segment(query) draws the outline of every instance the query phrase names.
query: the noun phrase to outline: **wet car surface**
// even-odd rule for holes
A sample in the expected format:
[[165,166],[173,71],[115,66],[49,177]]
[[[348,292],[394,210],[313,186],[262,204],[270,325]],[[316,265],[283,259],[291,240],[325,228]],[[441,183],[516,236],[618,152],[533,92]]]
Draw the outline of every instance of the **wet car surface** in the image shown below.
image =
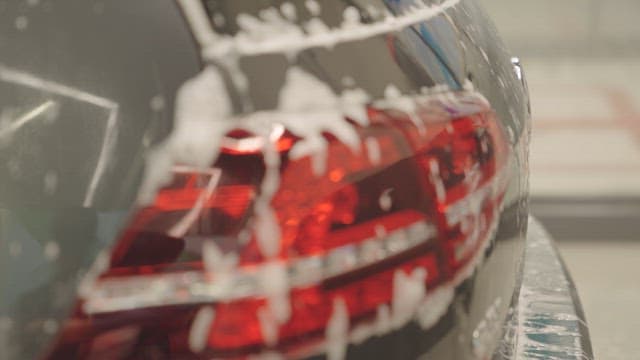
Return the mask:
[[[129,1],[56,3],[44,0],[37,3],[0,2],[0,85],[2,116],[0,127],[0,226],[3,250],[0,265],[2,337],[9,358],[235,358],[264,357],[485,359],[495,354],[532,354],[541,347],[517,347],[509,334],[532,324],[511,323],[532,314],[516,315],[523,290],[530,290],[524,253],[528,220],[528,147],[530,108],[521,65],[510,57],[481,9],[473,1],[309,1],[304,3],[237,1]],[[578,352],[559,350],[557,358],[570,358]],[[567,307],[580,306],[564,293]]]

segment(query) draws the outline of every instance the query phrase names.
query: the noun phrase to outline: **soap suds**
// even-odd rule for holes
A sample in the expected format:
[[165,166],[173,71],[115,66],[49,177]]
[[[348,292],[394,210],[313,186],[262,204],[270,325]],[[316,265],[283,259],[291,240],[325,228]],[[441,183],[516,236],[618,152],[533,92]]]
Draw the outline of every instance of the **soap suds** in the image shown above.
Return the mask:
[[219,27],[222,27],[226,25],[226,19],[224,15],[220,13],[216,13],[212,15],[213,24]]
[[319,16],[321,11],[321,8],[319,4],[316,0],[306,0],[305,2],[305,6],[312,16]]
[[425,296],[426,292],[426,281],[427,273],[425,269],[421,268],[416,268],[409,276],[403,270],[397,270],[394,275],[393,286],[393,295],[391,307],[391,324],[394,329],[398,329],[407,324],[413,317],[418,307]]
[[228,121],[232,111],[231,103],[222,77],[215,67],[209,66],[195,77],[187,81],[179,90],[176,98],[175,127],[170,136],[148,154],[144,180],[139,194],[138,203],[145,205],[151,203],[159,189],[170,182],[172,178],[172,167],[178,165],[189,165],[205,169],[209,167],[218,156],[222,139],[233,126],[233,122]]
[[207,46],[214,43],[218,39],[218,35],[214,32],[201,0],[177,0],[190,26],[192,34],[201,46]]
[[424,134],[426,130],[424,122],[417,114],[418,106],[417,102],[411,97],[403,96],[399,89],[391,84],[386,87],[384,93],[386,99],[377,101],[376,104],[383,108],[388,108],[398,110],[404,112],[414,124],[420,133],[420,134]]
[[354,121],[361,126],[369,126],[369,120],[365,104],[371,101],[370,97],[363,89],[357,88],[351,88],[343,91],[340,98],[340,103],[343,115]]
[[383,211],[387,212],[392,208],[393,204],[393,199],[391,195],[392,190],[394,189],[390,188],[382,192],[382,193],[379,198],[378,202],[380,207]]
[[189,333],[188,342],[190,350],[194,353],[199,353],[203,351],[207,344],[207,339],[215,317],[215,312],[213,308],[209,306],[205,306],[198,311],[192,323]]
[[[280,91],[278,111],[254,113],[241,119],[232,118],[230,101],[222,77],[211,65],[195,78],[186,83],[180,91],[176,103],[176,129],[150,158],[150,163],[164,165],[147,176],[143,194],[147,194],[147,199],[169,180],[171,166],[183,162],[191,166],[209,167],[216,158],[225,134],[234,126],[259,134],[265,138],[263,152],[266,171],[254,209],[255,214],[253,229],[261,252],[268,260],[261,277],[268,304],[258,312],[263,336],[268,345],[276,344],[278,328],[291,317],[287,268],[274,259],[280,250],[280,233],[276,215],[270,203],[279,186],[280,156],[269,140],[264,130],[279,122],[300,139],[289,152],[292,159],[310,156],[315,175],[323,175],[326,169],[328,144],[322,133],[330,133],[356,153],[361,151],[362,141],[353,125],[345,120],[345,116],[363,126],[369,124],[365,104],[371,101],[365,92],[350,89],[337,96],[323,81],[295,66],[287,71],[285,84]],[[304,49],[322,46],[329,47],[339,43],[364,39],[401,29],[432,17],[457,4],[460,0],[447,0],[438,6],[428,7],[420,2],[410,13],[397,16],[387,15],[386,20],[367,24],[361,24],[357,8],[349,8],[345,11],[343,24],[338,29],[329,29],[320,19],[314,19],[305,26],[306,33],[291,21],[292,13],[284,4],[279,11],[274,8],[262,11],[257,18],[242,13],[237,19],[241,30],[235,38],[225,37],[214,43],[201,42],[206,57],[231,72],[233,81],[240,92],[246,88],[247,80],[237,66],[237,61],[241,56],[275,53],[295,54]],[[394,275],[392,307],[384,306],[378,309],[377,321],[372,334],[379,334],[402,326],[415,317],[426,296],[426,269],[416,268],[410,275],[399,271]],[[349,319],[344,299],[335,299],[333,313],[327,327],[327,351],[330,359],[345,358],[348,341]],[[414,97],[403,96],[397,88],[389,86],[385,92],[386,98],[376,102],[380,107],[404,111],[421,132],[424,126],[417,115],[418,108]],[[381,157],[379,145],[375,139],[366,139],[365,144],[371,163],[378,163]],[[204,260],[210,263],[220,260],[215,248],[207,257],[219,260]],[[321,8],[316,1],[306,1],[314,10],[319,13]],[[392,204],[381,198],[381,208],[389,208]],[[440,309],[433,309],[432,313],[440,317]],[[437,305],[446,309],[447,304],[442,303]]]
[[281,324],[289,320],[291,313],[289,298],[289,289],[287,269],[286,265],[284,263],[277,261],[273,261],[261,267],[262,275],[261,273],[263,290],[267,298],[267,302],[272,313],[277,321]]
[[416,317],[419,324],[423,329],[428,329],[435,325],[440,318],[445,314],[455,295],[455,291],[453,286],[445,285],[447,286],[441,286],[430,292],[428,297],[427,297],[420,303],[416,313]]
[[[245,44],[260,44],[275,40],[281,43],[295,43],[303,41],[305,36],[302,28],[295,23],[295,12],[287,14],[283,17],[279,11],[275,8],[268,8],[260,11],[258,18],[245,13],[237,15],[236,20],[240,30],[233,38],[226,38],[227,44],[223,49],[229,49],[228,46],[234,43]],[[284,47],[282,53],[293,56],[295,52]],[[233,56],[241,56],[245,54],[232,52]],[[215,57],[219,59],[226,57],[232,54]],[[293,15],[294,20],[286,18]],[[285,5],[284,10],[286,11],[287,7]],[[204,51],[208,51],[207,47]]]
[[286,265],[278,261],[274,260],[262,266],[260,274],[262,291],[265,295],[267,302],[265,306],[258,310],[258,317],[263,338],[266,344],[272,346],[277,343],[279,326],[287,322],[291,315],[291,308],[289,296],[289,287],[287,269]]
[[[335,136],[338,140],[346,145],[355,153],[359,153],[361,143],[358,134],[353,126],[345,119],[342,110],[344,106],[341,101],[327,85],[312,75],[297,67],[290,67],[287,72],[286,81],[280,93],[279,100],[279,108],[283,113],[279,115],[278,120],[292,133],[302,138],[291,150],[290,155],[292,159],[296,159],[311,155],[314,174],[321,176],[326,170],[326,159],[328,144],[322,133],[326,132]],[[352,113],[356,113],[354,104],[349,104]],[[353,93],[346,98],[351,100],[355,96]],[[365,105],[360,105],[363,109]]]
[[267,305],[258,309],[257,315],[263,340],[267,346],[272,347],[277,344],[278,338],[279,322],[275,318]]
[[17,30],[22,31],[26,30],[29,24],[29,21],[27,17],[25,16],[18,16],[15,20],[15,26]]
[[53,261],[57,260],[60,254],[60,247],[58,243],[54,241],[50,241],[45,244],[44,249],[44,257],[49,261]]
[[341,83],[343,86],[351,88],[355,86],[355,80],[350,76],[345,76],[341,79]]
[[441,203],[444,203],[446,200],[446,191],[441,175],[440,177],[440,172],[439,163],[434,159],[430,159],[429,164],[429,177],[431,181],[435,188],[437,200]]
[[213,274],[217,277],[221,277],[227,275],[231,275],[237,266],[238,260],[237,254],[232,253],[224,254],[216,244],[213,239],[205,239],[202,244],[202,255],[204,267],[208,273]]
[[326,33],[330,31],[330,29],[326,23],[319,18],[313,18],[303,25],[304,28],[307,33],[313,35],[317,35]]
[[260,251],[268,259],[274,258],[278,255],[281,246],[280,241],[281,233],[276,213],[271,205],[271,200],[278,190],[280,181],[280,159],[279,154],[272,143],[269,138],[269,132],[263,130],[263,159],[265,166],[265,173],[261,185],[260,196],[256,199],[254,207],[255,214],[254,225],[254,231]]
[[[208,59],[220,59],[232,54],[239,56],[252,56],[277,53],[286,54],[296,54],[307,49],[317,47],[332,47],[337,44],[362,40],[389,33],[399,31],[405,28],[425,21],[442,13],[458,4],[461,0],[445,0],[441,4],[429,6],[419,0],[412,4],[411,10],[397,16],[387,13],[383,19],[372,23],[362,23],[356,8],[347,8],[343,15],[345,20],[341,26],[331,29],[327,28],[323,31],[314,31],[307,34],[298,32],[300,28],[294,23],[285,24],[281,21],[282,17],[266,16],[260,15],[261,19],[256,19],[264,24],[252,22],[249,29],[251,34],[255,34],[254,30],[260,28],[263,34],[269,33],[269,37],[264,36],[252,37],[245,31],[240,32],[234,37],[227,36],[217,42],[205,47],[202,51]],[[307,8],[312,15],[320,13],[320,5],[315,1],[306,1]],[[317,29],[318,18],[314,17],[311,21],[317,25],[312,26]]]
[[236,39],[241,42],[262,42],[270,40],[274,37],[281,36],[280,41],[298,41],[302,39],[304,35],[301,28],[281,15],[275,8],[269,8],[261,10],[258,17],[253,16],[245,13],[240,14],[236,17],[236,21],[241,30],[236,34]]
[[149,104],[151,110],[155,112],[159,112],[165,109],[165,105],[166,106],[164,97],[161,95],[156,95],[151,98]]
[[375,331],[378,336],[383,335],[391,331],[391,313],[388,305],[383,304],[378,307],[377,311],[377,315],[375,325]]
[[380,163],[381,159],[381,151],[379,143],[377,139],[373,137],[369,137],[365,139],[365,145],[366,147],[369,160],[372,164],[377,165]]
[[335,298],[333,305],[333,312],[328,322],[325,335],[326,339],[326,344],[327,360],[340,360],[345,359],[349,339],[348,335],[349,327],[349,316],[347,307],[343,298]]
[[361,24],[361,19],[360,14],[357,8],[352,6],[349,6],[344,10],[343,15],[343,20],[342,27],[346,29],[350,27],[356,27]]
[[290,2],[285,2],[287,3],[283,3],[280,7],[280,10],[287,20],[292,21],[296,21],[297,17],[297,14],[295,6]]
[[377,309],[377,315],[375,321],[368,323],[366,323],[355,326],[349,335],[349,341],[353,344],[360,344],[374,336],[382,336],[393,330],[391,320],[390,310],[388,304],[381,304]]

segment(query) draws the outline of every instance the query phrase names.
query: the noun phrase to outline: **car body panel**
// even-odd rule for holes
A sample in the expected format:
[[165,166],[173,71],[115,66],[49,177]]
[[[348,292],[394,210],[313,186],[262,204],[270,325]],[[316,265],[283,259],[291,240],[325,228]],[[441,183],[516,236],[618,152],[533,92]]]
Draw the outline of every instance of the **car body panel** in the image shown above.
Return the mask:
[[[98,254],[113,243],[135,209],[136,197],[145,192],[145,167],[154,169],[149,154],[166,142],[177,127],[180,88],[209,69],[221,68],[232,112],[239,117],[276,109],[294,57],[296,67],[310,73],[338,95],[356,84],[373,99],[384,99],[391,84],[402,96],[415,96],[428,87],[444,93],[471,91],[487,99],[509,142],[509,187],[499,208],[500,217],[494,238],[483,249],[472,269],[451,291],[455,296],[446,300],[444,313],[427,330],[411,323],[391,333],[348,346],[348,358],[413,358],[468,359],[489,358],[504,331],[501,326],[510,311],[523,258],[528,214],[528,154],[530,113],[526,86],[499,37],[479,5],[471,0],[427,1],[435,10],[386,31],[376,30],[387,10],[401,18],[413,14],[404,0],[323,1],[321,19],[331,27],[341,28],[348,6],[357,8],[362,26],[371,35],[353,36],[357,30],[345,31],[324,45],[313,45],[313,39],[302,37],[270,48],[237,45],[237,28],[234,21],[240,13],[257,14],[259,10],[280,8],[285,2],[246,1],[206,2],[210,17],[216,20],[210,25],[245,54],[236,58],[219,55],[226,44],[199,29],[198,14],[192,11],[197,1],[113,1],[103,4],[75,0],[61,4],[43,0],[33,7],[0,0],[0,106],[21,111],[40,104],[48,111],[47,101],[55,101],[63,116],[54,121],[32,122],[16,132],[6,144],[0,143],[6,166],[0,168],[0,234],[8,240],[0,244],[10,256],[0,262],[1,318],[0,338],[10,350],[7,358],[34,358],[55,339],[74,305],[76,286]],[[313,11],[295,4],[300,21],[313,18]],[[12,284],[9,279],[37,279],[32,287]],[[77,125],[81,118],[102,121],[103,126]],[[164,349],[149,343],[147,351],[162,356]],[[44,146],[32,153],[38,141]],[[56,138],[57,144],[41,143]]]
[[518,285],[518,294],[511,306],[513,311],[506,325],[505,337],[495,354],[494,359],[536,359],[542,357],[546,359],[590,359],[594,358],[586,319],[574,284],[552,238],[536,218],[530,217],[523,268]]

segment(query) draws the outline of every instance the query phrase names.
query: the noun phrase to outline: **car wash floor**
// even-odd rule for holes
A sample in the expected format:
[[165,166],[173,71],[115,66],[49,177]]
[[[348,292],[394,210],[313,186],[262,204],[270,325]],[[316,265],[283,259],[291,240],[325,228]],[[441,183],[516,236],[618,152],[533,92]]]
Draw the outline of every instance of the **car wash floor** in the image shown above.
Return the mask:
[[640,342],[637,337],[640,321],[640,89],[640,60],[630,59],[605,60],[524,60],[530,87],[533,112],[533,129],[531,153],[531,174],[532,212],[542,221],[555,238],[577,286],[590,328],[595,356],[598,360],[640,359]]

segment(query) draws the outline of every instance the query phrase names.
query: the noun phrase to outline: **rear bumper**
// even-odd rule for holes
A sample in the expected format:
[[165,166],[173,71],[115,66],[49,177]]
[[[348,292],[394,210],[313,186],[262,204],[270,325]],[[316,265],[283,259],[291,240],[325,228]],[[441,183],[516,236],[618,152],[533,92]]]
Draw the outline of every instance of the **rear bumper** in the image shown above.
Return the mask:
[[511,307],[504,338],[493,359],[548,359],[552,360],[579,359],[593,359],[592,350],[587,323],[573,282],[561,257],[554,244],[553,240],[537,220],[530,218],[522,273],[518,285],[518,290]]

